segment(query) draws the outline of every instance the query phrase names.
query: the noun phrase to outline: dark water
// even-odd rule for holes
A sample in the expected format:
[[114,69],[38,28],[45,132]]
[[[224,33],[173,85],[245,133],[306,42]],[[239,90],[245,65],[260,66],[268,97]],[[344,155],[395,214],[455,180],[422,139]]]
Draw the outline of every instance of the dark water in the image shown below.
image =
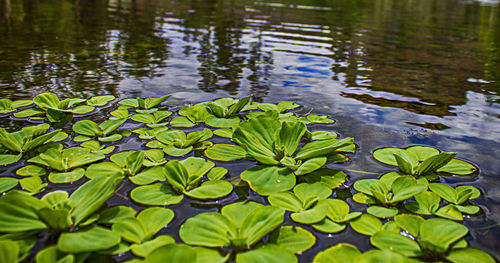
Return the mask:
[[[30,98],[40,93],[50,91],[62,97],[88,97],[92,95],[109,93],[121,97],[174,94],[169,103],[180,106],[221,97],[254,94],[254,100],[268,102],[291,100],[305,106],[301,111],[330,115],[338,121],[335,125],[317,127],[332,129],[344,136],[352,136],[360,147],[349,163],[332,167],[381,173],[388,170],[369,157],[376,147],[392,145],[401,147],[413,144],[426,144],[448,151],[457,151],[459,157],[474,161],[482,170],[477,178],[449,178],[446,182],[453,185],[467,182],[480,188],[485,196],[475,201],[485,213],[464,220],[471,231],[470,243],[500,258],[500,96],[500,8],[497,1],[425,0],[279,0],[273,1],[161,0],[0,0],[0,97],[13,99]],[[320,236],[314,252],[305,252],[300,261],[309,261],[317,251],[340,242],[354,242],[363,249],[368,249],[368,240],[349,230],[333,236]],[[195,210],[189,203],[181,203],[172,226],[177,226]],[[349,171],[352,179],[374,176]],[[132,141],[122,149],[138,144]]]

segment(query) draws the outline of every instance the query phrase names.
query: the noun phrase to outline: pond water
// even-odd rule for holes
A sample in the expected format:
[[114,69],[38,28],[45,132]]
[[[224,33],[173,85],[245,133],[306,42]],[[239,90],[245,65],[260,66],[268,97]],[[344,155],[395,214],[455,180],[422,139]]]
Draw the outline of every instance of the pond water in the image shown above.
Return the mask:
[[[42,92],[53,92],[62,97],[87,97],[100,94],[112,94],[120,98],[172,94],[168,104],[179,107],[220,97],[240,97],[253,94],[253,100],[263,102],[293,101],[304,106],[300,111],[328,115],[337,120],[336,124],[320,126],[354,138],[359,148],[348,163],[330,167],[348,170],[351,185],[354,180],[374,176],[354,171],[381,173],[389,169],[373,161],[370,154],[379,146],[393,146],[404,147],[413,144],[431,145],[445,151],[457,151],[459,157],[476,163],[481,169],[479,176],[472,178],[447,178],[446,182],[452,185],[466,182],[480,188],[484,195],[475,202],[484,212],[463,221],[472,233],[468,240],[472,246],[482,248],[500,260],[500,109],[500,7],[497,1],[435,0],[276,0],[272,1],[174,0],[2,0],[0,7],[0,98],[29,99]],[[314,250],[299,257],[302,262],[309,262],[316,252],[339,242],[356,242],[362,250],[369,248],[368,241],[349,230],[339,235],[317,237],[321,240]],[[191,203],[185,202],[176,207],[177,217],[172,226],[179,226],[185,218],[197,211]],[[136,140],[120,146],[121,150],[138,146]],[[248,164],[233,167],[232,174],[245,168]],[[165,233],[177,235],[173,230]]]

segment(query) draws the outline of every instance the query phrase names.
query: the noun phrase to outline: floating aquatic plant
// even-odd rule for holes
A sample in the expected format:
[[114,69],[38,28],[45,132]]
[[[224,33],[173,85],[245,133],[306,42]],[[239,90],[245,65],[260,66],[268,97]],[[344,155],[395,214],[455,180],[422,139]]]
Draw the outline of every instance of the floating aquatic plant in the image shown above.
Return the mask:
[[63,146],[60,144],[56,144],[55,147],[48,148],[47,150],[28,160],[28,161],[37,165],[30,165],[23,167],[15,172],[19,175],[26,176],[42,176],[46,174],[46,170],[39,165],[50,168],[52,170],[48,176],[48,180],[53,183],[67,183],[76,181],[83,177],[85,173],[85,169],[80,167],[104,159],[105,155],[101,153],[92,153],[91,150],[81,147],[72,147],[63,150]]
[[50,127],[48,124],[41,124],[41,125],[25,127],[18,131],[11,133],[0,127],[0,150],[17,153],[19,154],[0,154],[0,165],[7,165],[16,162],[21,159],[24,153],[28,152],[47,143],[54,141],[54,139],[58,139],[60,133],[58,129],[47,133]]
[[[468,231],[464,225],[446,219],[463,220],[463,214],[476,214],[481,210],[470,201],[480,196],[480,190],[467,184],[454,187],[434,181],[438,174],[470,174],[478,171],[472,164],[454,158],[456,153],[442,153],[433,147],[384,148],[374,151],[374,159],[398,167],[400,171],[387,173],[379,179],[365,179],[354,182],[354,201],[368,205],[365,213],[354,211],[345,200],[351,196],[349,187],[332,192],[348,180],[344,172],[328,168],[324,164],[345,162],[355,149],[352,138],[339,139],[334,131],[308,130],[305,125],[334,123],[328,116],[312,114],[299,115],[290,111],[301,106],[292,102],[268,103],[250,102],[250,96],[239,99],[225,98],[197,104],[174,113],[161,105],[170,95],[159,97],[127,99],[120,101],[118,109],[109,108],[109,119],[99,124],[84,119],[72,125],[80,146],[66,140],[62,145],[53,142],[65,140],[68,134],[58,130],[50,131],[49,124],[26,127],[11,134],[0,128],[0,164],[7,165],[19,161],[22,157],[33,164],[21,167],[24,161],[5,167],[5,175],[0,178],[0,262],[21,262],[34,259],[37,263],[68,262],[106,262],[113,255],[137,256],[126,262],[186,262],[297,262],[297,255],[311,248],[317,242],[313,233],[337,233],[351,226],[352,230],[369,237],[374,249],[362,253],[354,246],[343,243],[318,253],[313,262],[439,261],[462,262],[495,262],[485,251],[469,247],[464,238]],[[18,117],[46,118],[53,124],[72,120],[72,116],[107,105],[116,98],[112,95],[96,96],[89,99],[68,99],[61,101],[53,94],[42,94],[33,100],[37,106],[14,114]],[[179,230],[179,237],[186,244],[176,244],[171,236],[161,234],[161,230],[172,221],[175,212],[165,207],[150,207],[138,212],[130,206],[120,205],[101,209],[112,195],[114,201],[131,200],[140,205],[163,206],[178,204],[186,197],[198,201],[183,203],[195,208],[221,209],[216,212],[201,213],[185,220]],[[247,159],[258,162],[257,166],[229,177],[227,169],[201,157],[175,158],[206,148],[205,156],[220,161]],[[29,106],[31,101],[12,101],[4,99],[0,101],[0,114],[14,112],[20,107]],[[64,185],[77,190],[53,191],[51,183],[64,183],[79,180],[85,174],[84,185]],[[199,124],[220,128],[184,132],[171,127],[192,127]],[[248,185],[259,195],[267,196],[269,207],[250,200],[256,195],[249,193]],[[118,130],[127,120],[146,124],[132,131]],[[214,145],[208,140],[214,135],[232,140],[235,144],[223,143]],[[302,227],[286,225],[285,210],[294,223],[306,224],[312,233]],[[136,134],[126,144],[104,145],[132,134]],[[130,147],[140,143],[152,149],[144,151]],[[425,220],[415,214],[443,217]],[[20,179],[7,174],[16,169]],[[122,149],[105,161],[101,161],[117,149]],[[126,189],[115,193],[116,186],[125,178],[119,189]],[[234,198],[247,201],[234,203]]]
[[152,148],[160,148],[167,154],[171,156],[182,156],[187,154],[194,150],[202,150],[212,145],[212,143],[206,140],[212,137],[213,133],[208,129],[204,129],[201,131],[197,131],[191,132],[186,135],[186,133],[182,131],[178,130],[167,130],[160,132],[156,135],[156,140],[148,142],[145,146]]
[[398,209],[394,207],[403,201],[411,198],[427,189],[426,181],[421,180],[419,181],[413,177],[395,172],[391,172],[382,176],[380,179],[365,179],[354,182],[354,189],[360,192],[355,194],[352,199],[357,202],[373,205],[368,208],[367,212],[373,215],[384,218],[393,216],[398,213]]
[[0,114],[3,114],[12,112],[16,110],[17,110],[17,108],[28,106],[34,103],[33,102],[32,100],[19,100],[13,101],[9,99],[0,99]]
[[284,216],[284,210],[269,206],[265,206],[254,202],[242,203],[240,202],[227,205],[222,208],[220,213],[212,212],[199,214],[185,221],[179,231],[179,236],[187,244],[214,248],[223,247],[227,247],[231,248],[231,253],[236,254],[235,259],[236,262],[255,262],[260,259],[264,259],[268,262],[297,262],[297,257],[293,254],[309,249],[315,242],[315,237],[305,230],[297,227],[295,231],[289,227],[282,227],[279,232],[271,236],[269,242],[265,243],[261,243],[262,238],[277,228],[283,222]]
[[119,101],[120,106],[119,109],[135,109],[137,113],[151,113],[159,110],[165,107],[160,105],[172,95],[163,95],[165,96],[157,97],[148,97],[143,99],[139,97],[138,97],[134,99],[126,99]]
[[[169,162],[164,166],[163,173],[142,173],[131,178],[131,181],[142,186],[135,188],[131,193],[131,198],[138,203],[149,205],[167,205],[179,203],[183,199],[185,195],[191,198],[205,200],[217,199],[225,196],[231,193],[233,189],[232,184],[224,180],[220,180],[228,171],[224,168],[215,166],[213,162],[197,157],[191,157],[181,161],[173,160]],[[150,184],[159,181],[165,181],[169,184],[160,183]],[[206,178],[205,182],[201,178]]]
[[[432,192],[426,191],[415,195],[415,201],[405,203],[405,207],[410,211],[417,214],[430,215],[434,215],[454,220],[462,220],[463,216],[462,213],[471,214],[475,214],[479,212],[479,207],[477,206],[467,204],[470,199],[474,199],[480,197],[480,192],[476,187],[465,185],[456,187],[455,189],[448,185],[440,183],[430,183],[429,188]],[[447,201],[447,205],[440,207],[441,198]]]
[[75,141],[80,142],[86,141],[90,140],[94,138],[102,142],[113,142],[122,139],[123,135],[116,131],[124,122],[125,124],[126,119],[116,119],[105,121],[99,125],[94,122],[90,120],[82,120],[75,123],[72,128],[74,132],[80,134],[74,138]]
[[43,93],[36,96],[33,100],[33,103],[38,107],[28,109],[15,113],[14,112],[14,116],[19,118],[32,117],[37,118],[41,117],[42,118],[46,117],[50,122],[55,123],[61,122],[65,123],[72,120],[73,114],[83,114],[91,112],[96,108],[88,105],[78,105],[86,102],[86,100],[77,98],[65,99],[60,101],[56,94],[50,93]]
[[413,146],[405,149],[390,147],[378,149],[373,153],[373,157],[380,162],[398,167],[400,171],[406,174],[416,176],[427,176],[431,179],[436,179],[436,173],[441,173],[461,175],[466,175],[474,173],[477,169],[471,164],[465,161],[454,158],[456,153],[441,152],[433,147],[417,146]]
[[321,140],[309,142],[299,148],[300,142],[307,130],[305,124],[298,122],[285,122],[281,123],[278,119],[265,116],[260,116],[243,122],[237,127],[232,136],[232,140],[240,145],[224,144],[217,144],[205,151],[205,155],[213,160],[230,161],[250,157],[258,161],[262,165],[246,170],[241,174],[241,178],[249,183],[250,187],[259,194],[264,195],[290,190],[296,183],[295,175],[305,175],[320,169],[328,160],[331,155],[336,159],[338,154],[344,151],[354,151],[353,138]]

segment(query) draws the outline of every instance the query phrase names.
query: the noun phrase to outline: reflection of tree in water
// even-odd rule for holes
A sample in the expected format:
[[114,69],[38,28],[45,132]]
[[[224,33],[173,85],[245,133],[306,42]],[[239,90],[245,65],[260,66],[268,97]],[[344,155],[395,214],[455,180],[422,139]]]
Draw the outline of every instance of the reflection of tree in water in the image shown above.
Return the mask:
[[[12,11],[10,15],[10,25],[0,21],[0,31],[5,38],[0,43],[0,53],[4,60],[0,59],[0,85],[8,88],[0,91],[6,97],[15,92],[17,97],[31,97],[36,94],[47,91],[56,92],[63,96],[87,97],[106,90],[113,93],[123,77],[124,72],[126,76],[145,77],[153,77],[157,75],[157,68],[164,67],[168,52],[168,39],[157,35],[156,25],[153,6],[141,3],[149,1],[132,1],[131,6],[118,7],[112,11],[108,11],[108,0],[67,1],[61,0],[12,0]],[[135,19],[139,4],[141,12],[152,14],[139,19]]]
[[267,82],[272,62],[271,52],[262,52],[263,42],[262,36],[253,37],[250,43],[242,43],[244,31],[249,26],[244,22],[248,15],[245,10],[245,2],[236,2],[220,0],[213,0],[209,1],[192,1],[189,10],[181,14],[183,18],[182,24],[186,29],[183,40],[187,42],[198,42],[199,48],[197,58],[201,65],[198,69],[199,73],[202,78],[199,82],[200,89],[211,93],[219,89],[225,90],[232,94],[236,94],[241,85],[241,78],[246,67],[252,72],[247,78],[250,83],[250,89],[255,95],[253,100],[258,100],[267,94],[268,89]]

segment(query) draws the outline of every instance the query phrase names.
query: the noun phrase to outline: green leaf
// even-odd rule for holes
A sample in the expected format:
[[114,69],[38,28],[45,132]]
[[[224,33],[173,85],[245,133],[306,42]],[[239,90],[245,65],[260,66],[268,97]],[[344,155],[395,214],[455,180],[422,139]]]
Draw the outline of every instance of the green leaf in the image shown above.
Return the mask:
[[416,175],[424,175],[428,173],[433,172],[444,166],[453,159],[456,154],[457,153],[450,153],[444,152],[439,154],[428,158],[418,165],[417,169],[415,171]]
[[267,198],[271,205],[277,207],[290,211],[295,212],[299,212],[302,208],[302,202],[293,194],[289,192],[282,192],[278,193],[272,194]]
[[370,241],[372,245],[378,248],[387,250],[395,252],[403,255],[409,257],[417,257],[422,255],[418,243],[411,239],[400,234],[389,231],[380,231],[371,236]]
[[126,119],[116,119],[112,120],[109,120],[105,121],[99,125],[99,127],[102,131],[102,133],[104,136],[108,136],[114,131],[118,128],[124,123],[125,123]]
[[439,154],[439,150],[436,149],[432,147],[420,146],[414,146],[406,148],[406,151],[411,153],[417,156],[418,161],[421,162],[431,157]]
[[340,148],[353,144],[353,138],[346,138],[342,139],[334,139],[318,141],[314,141],[306,144],[301,148],[297,152],[295,157],[298,159],[304,160],[316,157],[324,156],[335,151]]
[[390,165],[394,166],[398,166],[398,164],[396,160],[396,153],[399,153],[406,150],[403,149],[391,147],[390,147],[388,148],[381,148],[374,151],[373,156],[377,161]]
[[36,263],[73,263],[75,259],[73,254],[67,254],[62,252],[57,249],[57,246],[53,246],[47,247],[42,250],[40,250],[37,254],[35,258],[36,259]]
[[32,194],[37,194],[44,191],[46,186],[48,185],[47,183],[43,183],[40,177],[36,176],[25,178],[24,178],[20,180],[19,181],[21,187]]
[[433,192],[440,196],[442,198],[451,203],[456,204],[458,199],[458,195],[455,189],[454,190],[451,186],[441,183],[433,183],[429,184],[429,189]]
[[73,131],[79,134],[91,137],[99,136],[103,136],[103,132],[101,128],[94,122],[90,120],[83,120],[76,122],[72,127]]
[[228,170],[226,168],[222,167],[213,167],[206,175],[207,178],[212,181],[222,179],[228,172]]
[[69,183],[77,181],[84,176],[86,170],[82,168],[78,168],[74,170],[69,172],[51,172],[48,177],[48,180],[52,183]]
[[36,116],[40,116],[45,114],[45,111],[42,109],[35,108],[32,108],[28,109],[14,113],[14,117],[19,118],[23,118]]
[[93,226],[88,228],[71,233],[67,232],[61,234],[58,240],[57,244],[57,248],[63,252],[72,253],[76,253],[89,252],[108,249],[120,243],[120,235],[109,230],[98,226]]
[[128,206],[124,206],[120,205],[121,206],[115,206],[108,208],[101,212],[99,217],[98,222],[102,224],[113,224],[123,219],[128,218],[134,218],[136,213],[136,211],[132,208]]
[[342,223],[337,223],[333,221],[326,218],[321,221],[317,223],[314,223],[312,226],[314,229],[324,233],[337,233],[342,231],[346,228],[346,224]]
[[73,208],[71,214],[74,220],[74,224],[78,225],[81,221],[89,216],[102,206],[113,193],[118,183],[122,180],[123,176],[114,175],[109,176],[99,176],[87,182],[81,186],[74,192],[72,194],[69,199],[69,203]]
[[280,122],[276,119],[265,117],[258,117],[242,122],[236,129],[233,134],[233,140],[243,147],[244,147],[248,154],[249,154],[262,164],[266,164],[273,165],[278,164],[278,161],[274,159],[275,155],[274,153],[275,145],[274,147],[275,139],[275,131],[279,130],[281,126]]
[[166,178],[165,171],[164,173],[164,168],[159,166],[155,166],[144,170],[141,172],[133,176],[130,176],[129,179],[132,183],[139,185],[145,185],[153,183],[159,181],[164,181]]
[[232,161],[246,158],[247,154],[246,150],[240,146],[229,144],[216,144],[211,147],[210,147],[204,152],[205,156],[211,159],[221,161]]
[[410,263],[415,261],[402,255],[398,253],[393,252],[389,250],[379,250],[375,249],[367,252],[356,258],[354,262],[367,263],[374,263],[378,262],[391,263]]
[[156,249],[149,254],[144,261],[144,263],[164,263],[167,258],[169,263],[179,263],[196,262],[197,258],[196,250],[193,248],[183,244],[170,244]]
[[379,218],[383,218],[383,219],[392,217],[398,214],[398,209],[393,207],[389,208],[384,207],[380,206],[370,206],[367,208],[367,212],[372,215],[373,215]]
[[247,181],[250,187],[256,192],[261,195],[269,195],[275,193],[292,189],[296,182],[295,176],[291,170],[287,168],[283,168],[275,166],[267,166],[261,165],[256,167],[251,168],[244,171],[240,174],[241,179]]
[[317,157],[306,160],[294,173],[297,175],[304,175],[312,172],[319,169],[320,168],[326,163],[327,159],[326,157]]
[[270,236],[270,242],[271,242],[280,246],[286,248],[293,253],[301,253],[311,248],[316,242],[316,238],[313,234],[306,230],[300,227],[290,226],[282,226],[277,230],[273,232]]
[[230,116],[231,116],[240,112],[249,102],[252,95],[241,98],[237,103],[236,103],[231,106],[228,111],[227,115]]
[[361,252],[354,246],[350,244],[346,243],[340,243],[327,249],[320,252],[314,257],[313,263],[352,263],[356,262],[356,258],[361,255]]
[[354,220],[350,223],[352,228],[357,232],[366,235],[370,236],[381,230],[382,226],[382,222],[377,218],[371,215],[365,214],[361,215],[361,216]]
[[277,227],[282,223],[284,219],[284,215],[285,211],[281,209],[275,207],[269,206],[265,206],[256,209],[253,211],[244,219],[240,229],[240,236],[247,237],[246,242],[246,246],[251,246]]
[[175,243],[175,241],[171,236],[165,235],[159,235],[161,236],[157,236],[154,240],[147,241],[141,244],[133,244],[131,245],[131,249],[132,253],[138,256],[143,257],[147,257],[150,253],[156,249],[166,245],[173,244]]
[[87,105],[92,106],[96,106],[94,107],[100,106],[104,106],[109,102],[115,99],[116,97],[112,95],[102,95],[100,96],[95,96],[86,101]]
[[295,152],[298,146],[301,139],[306,132],[306,128],[305,124],[298,122],[283,122],[281,125],[281,129],[277,139],[276,146],[283,148],[288,156],[292,156]]
[[174,217],[174,212],[170,209],[166,208],[155,207],[151,208],[147,208],[141,211],[137,216],[137,220],[144,226],[145,234],[145,239],[149,239],[155,235],[159,231],[172,221]]
[[58,108],[60,103],[58,98],[57,95],[56,95],[52,93],[44,93],[37,95],[33,100],[33,102],[39,107],[45,110],[48,108]]
[[163,149],[163,150],[166,154],[171,156],[178,157],[183,156],[189,153],[194,149],[192,148],[194,147],[190,146],[186,148],[178,148],[173,145],[169,145],[164,148]]
[[112,231],[119,234],[123,239],[129,242],[138,244],[142,242],[145,237],[145,230],[143,226],[137,219],[133,218],[125,218],[117,222],[112,225]]
[[494,258],[486,252],[479,249],[473,248],[463,248],[461,249],[457,249],[451,250],[451,251],[446,257],[446,259],[453,263],[492,263],[496,262]]
[[77,114],[85,114],[91,112],[95,109],[95,107],[86,105],[81,105],[74,107],[71,111],[72,113]]
[[229,258],[231,254],[229,253],[228,253],[224,256],[219,250],[206,248],[202,247],[193,247],[196,251],[196,263],[204,263],[208,262],[215,263],[222,263],[226,262]]
[[406,231],[414,237],[418,237],[419,235],[419,231],[421,223],[425,221],[423,218],[419,216],[410,214],[401,214],[396,216],[395,215],[394,220],[399,227]]
[[396,152],[394,157],[395,157],[397,164],[397,165],[402,172],[409,175],[413,175],[417,167],[421,167],[418,164],[418,157],[411,153],[412,152],[402,151],[398,151],[400,152]]
[[191,122],[188,118],[184,117],[176,117],[172,119],[171,118],[170,125],[173,127],[192,127],[196,125],[195,123]]
[[315,206],[304,211],[291,214],[291,219],[296,222],[304,224],[311,224],[316,223],[324,219],[327,214],[328,210],[328,207],[326,207],[326,200],[319,200],[321,201],[317,202]]
[[214,181],[208,181],[204,182],[199,186],[189,191],[185,191],[184,194],[192,198],[206,200],[211,199],[215,199],[223,197],[231,193],[233,189],[232,184],[226,181],[222,180],[216,180]]
[[131,191],[130,195],[133,200],[138,203],[148,205],[155,205],[164,206],[178,203],[182,200],[184,196],[182,194],[178,194],[173,191],[170,186],[166,185],[162,183],[155,183],[155,184],[137,187]]
[[298,261],[295,255],[285,248],[277,245],[271,244],[266,244],[246,252],[241,252],[236,255],[236,263],[260,263],[264,262],[269,263],[280,263],[285,262],[290,263],[294,263],[298,262]]
[[431,192],[425,191],[414,196],[414,197],[417,202],[411,202],[405,203],[405,207],[409,210],[415,213],[427,215],[429,215],[433,214],[438,210],[440,201],[440,197],[436,194]]
[[15,178],[7,177],[0,177],[0,194],[1,194],[17,186],[19,180]]
[[178,192],[182,192],[186,190],[188,186],[189,181],[189,177],[190,177],[187,170],[181,162],[176,160],[175,160],[168,162],[165,166],[165,174],[168,181],[174,190]]
[[435,215],[445,218],[453,220],[463,220],[463,216],[462,214],[455,205],[445,205],[435,212]]
[[199,105],[193,105],[191,107],[179,110],[179,114],[187,117],[191,122],[196,123],[203,122],[205,121],[207,117],[211,116],[213,114],[210,114],[205,106]]
[[30,231],[34,230],[38,231],[47,229],[47,226],[40,220],[35,210],[27,204],[31,202],[39,203],[39,200],[22,192],[15,191],[11,191],[0,199],[0,208],[2,212],[0,215],[0,232],[6,233]]
[[181,226],[179,231],[179,235],[182,241],[190,245],[194,245],[210,247],[216,247],[231,246],[231,240],[237,236],[237,229],[226,217],[218,213],[212,212],[208,212],[199,214],[193,217],[188,218]]
[[5,263],[18,262],[18,258],[20,250],[19,246],[16,242],[8,240],[0,240],[0,262]]
[[[468,185],[463,185],[461,186],[457,186],[455,190],[457,191],[458,197],[458,203],[460,204],[468,200],[477,198],[481,195],[480,191],[476,187]],[[469,197],[469,190],[471,192]],[[464,197],[468,196],[467,198]]]
[[207,117],[205,120],[206,125],[211,126],[209,127],[224,128],[228,128],[237,126],[240,122],[240,118],[236,116],[235,116],[228,118],[220,118],[212,115],[212,116]]
[[251,201],[247,202],[238,202],[226,205],[227,206],[222,207],[221,212],[221,214],[231,221],[234,225],[238,229],[242,227],[243,222],[248,215],[253,211],[258,208],[263,207],[263,205],[262,204]]
[[339,170],[335,170],[326,168],[321,168],[311,173],[298,178],[302,181],[311,183],[316,182],[320,182],[324,184],[330,188],[330,189],[334,189],[340,186],[347,181],[347,175],[343,172]]
[[438,169],[437,168],[437,172],[441,172],[446,173],[460,175],[466,175],[471,174],[477,171],[477,168],[471,164],[465,161],[457,159],[453,159],[444,166]]
[[123,175],[125,174],[125,172],[121,167],[114,163],[110,162],[100,162],[102,163],[97,163],[90,165],[87,169],[85,174],[88,178],[92,179],[101,176]]
[[332,193],[331,189],[325,185],[319,182],[314,183],[302,183],[295,186],[294,191],[295,195],[301,200],[303,208],[309,208],[316,200],[325,199],[329,197]]
[[22,154],[15,155],[11,154],[0,154],[0,165],[6,165],[14,163],[20,160],[22,156]]
[[420,237],[419,242],[423,249],[437,252],[442,253],[446,251],[449,246],[460,239],[468,233],[468,229],[463,225],[449,220],[437,218],[432,218],[424,221],[420,226]]
[[233,131],[232,129],[222,128],[223,129],[218,129],[213,131],[214,134],[221,137],[228,138],[232,138]]

